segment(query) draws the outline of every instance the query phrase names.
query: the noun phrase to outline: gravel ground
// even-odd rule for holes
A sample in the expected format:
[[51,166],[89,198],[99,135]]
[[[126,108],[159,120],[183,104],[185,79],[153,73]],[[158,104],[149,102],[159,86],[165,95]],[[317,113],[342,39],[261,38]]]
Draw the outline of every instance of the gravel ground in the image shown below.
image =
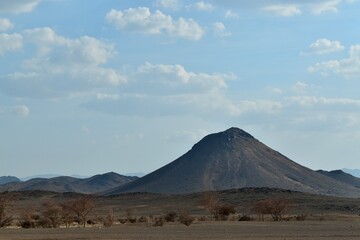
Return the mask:
[[161,227],[157,227],[141,225],[119,225],[108,228],[99,228],[91,227],[84,229],[80,228],[58,229],[0,229],[0,240],[40,240],[97,239],[105,240],[120,239],[151,239],[156,240],[175,239],[220,239],[224,240],[229,239],[254,240],[282,240],[291,239],[332,240],[336,239],[349,240],[360,240],[360,221],[330,221],[316,222],[306,221],[304,222],[201,222],[195,223],[188,227],[177,223],[167,224]]

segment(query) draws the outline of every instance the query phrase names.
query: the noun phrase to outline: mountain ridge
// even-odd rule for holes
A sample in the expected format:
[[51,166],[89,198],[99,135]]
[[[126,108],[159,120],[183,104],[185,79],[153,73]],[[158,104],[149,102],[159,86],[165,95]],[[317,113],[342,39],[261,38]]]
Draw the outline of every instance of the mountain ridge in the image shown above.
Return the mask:
[[38,190],[60,192],[69,192],[86,193],[91,194],[125,184],[137,179],[139,177],[126,176],[122,175],[112,172],[102,174],[98,174],[88,178],[78,178],[67,176],[61,176],[50,178],[33,178],[29,180],[22,182],[13,182],[1,185],[0,186],[0,192],[9,191],[17,191]]

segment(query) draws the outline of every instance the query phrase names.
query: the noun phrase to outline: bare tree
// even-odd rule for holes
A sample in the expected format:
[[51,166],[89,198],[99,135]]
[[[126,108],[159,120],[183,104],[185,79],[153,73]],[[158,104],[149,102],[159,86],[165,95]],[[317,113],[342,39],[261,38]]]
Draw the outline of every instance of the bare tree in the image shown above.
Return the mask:
[[43,208],[42,215],[44,219],[44,221],[48,223],[49,227],[51,227],[56,228],[60,226],[61,222],[62,213],[62,209],[60,205],[54,202],[49,202],[51,201],[43,203]]
[[291,206],[290,200],[283,198],[275,198],[273,199],[267,199],[256,202],[253,206],[252,209],[254,212],[262,215],[266,214],[270,214],[273,220],[275,221],[279,221],[283,220],[283,215],[287,213],[290,210]]
[[7,192],[0,194],[0,227],[5,227],[10,225],[13,219],[11,215],[9,214],[9,210],[14,200],[14,194],[12,194]]
[[92,196],[87,195],[80,198],[74,200],[67,203],[63,204],[63,207],[70,209],[72,211],[79,217],[84,228],[86,227],[86,218],[89,213],[95,208],[95,201],[93,196]]
[[220,202],[219,195],[215,192],[205,192],[202,196],[200,200],[200,204],[206,208],[213,217],[216,217],[217,213],[217,210],[220,204]]

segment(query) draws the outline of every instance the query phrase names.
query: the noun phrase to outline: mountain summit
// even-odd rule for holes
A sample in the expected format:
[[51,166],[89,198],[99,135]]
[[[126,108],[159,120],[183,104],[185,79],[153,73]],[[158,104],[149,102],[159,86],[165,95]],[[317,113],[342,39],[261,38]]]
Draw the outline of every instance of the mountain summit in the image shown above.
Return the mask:
[[360,189],[324,175],[302,166],[298,164],[260,142],[247,132],[238,128],[231,128],[225,131],[209,135],[204,138],[193,146],[192,149],[176,160],[161,168],[135,181],[107,192],[107,194],[115,194],[125,192],[142,192],[171,193],[175,194],[228,189],[250,187],[267,187],[287,189],[311,193],[344,196],[352,197],[356,196],[360,196]]

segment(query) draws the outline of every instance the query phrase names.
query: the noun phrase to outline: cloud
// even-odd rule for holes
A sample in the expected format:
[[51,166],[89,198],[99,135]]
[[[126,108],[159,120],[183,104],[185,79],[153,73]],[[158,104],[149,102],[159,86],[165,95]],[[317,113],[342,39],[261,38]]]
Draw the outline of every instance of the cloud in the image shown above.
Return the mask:
[[7,114],[21,117],[25,117],[29,116],[30,112],[30,109],[25,105],[15,105],[17,106],[4,107],[0,106],[0,114]]
[[2,0],[4,1],[0,1],[0,13],[17,13],[15,14],[30,12],[42,1],[40,0],[13,0],[7,1],[9,0]]
[[187,6],[187,9],[194,9],[200,11],[207,11],[209,12],[214,10],[215,8],[212,4],[204,2],[205,1],[201,1],[197,2],[193,4]]
[[173,65],[145,63],[137,68],[134,74],[129,77],[129,81],[124,91],[115,93],[98,93],[95,99],[84,106],[87,108],[112,114],[146,116],[177,115],[190,115],[195,113],[212,114],[219,111],[225,114],[237,114],[237,109],[233,104],[224,94],[228,86],[227,82],[237,78],[233,74],[215,73],[211,74],[198,72],[187,71],[183,65]]
[[343,45],[338,41],[333,41],[326,39],[319,39],[313,43],[309,46],[309,50],[308,52],[309,54],[313,54],[322,55],[331,53],[341,51],[345,49]]
[[293,86],[293,91],[294,91],[299,94],[301,93],[305,93],[306,89],[310,86],[309,85],[303,82],[299,81]]
[[226,37],[231,36],[231,33],[226,31],[226,28],[224,24],[220,22],[217,22],[213,24],[213,32],[215,36],[223,38],[224,37]]
[[181,4],[179,0],[156,0],[154,3],[155,6],[159,8],[168,9],[175,11],[180,9],[181,8]]
[[171,16],[165,14],[158,10],[152,13],[149,8],[143,7],[139,7],[137,8],[130,8],[124,11],[120,11],[113,9],[106,14],[106,20],[120,30],[138,33],[147,34],[167,34],[171,36],[184,38],[190,40],[199,40],[204,36],[204,31],[199,24],[192,19],[188,19],[180,18],[177,20],[173,20]]
[[[8,73],[1,77],[0,88],[5,93],[21,97],[58,97],[70,94],[76,92],[88,91],[95,88],[110,87],[119,85],[126,82],[126,77],[114,69],[102,66],[107,63],[116,53],[112,45],[91,37],[85,36],[73,39],[63,37],[59,35],[51,28],[36,28],[23,31],[22,35],[16,34],[14,39],[23,39],[23,43],[29,48],[35,48],[35,54],[21,63],[22,68],[16,72]],[[15,49],[19,47],[20,43],[14,46]],[[13,44],[16,41],[8,41]],[[2,35],[8,38],[8,35]],[[2,49],[5,46],[1,45]]]
[[22,48],[23,40],[22,36],[20,34],[14,33],[16,34],[11,34],[1,33],[0,36],[0,56],[4,54],[5,52],[10,51],[14,51],[18,50]]
[[9,19],[5,18],[0,18],[0,32],[3,32],[13,28],[14,26]]
[[239,19],[239,15],[231,10],[227,10],[225,13],[225,18],[230,19]]
[[138,68],[137,78],[141,80],[141,84],[145,84],[147,83],[152,85],[156,84],[159,87],[165,87],[167,92],[187,93],[191,92],[218,92],[223,90],[227,88],[226,81],[232,80],[236,78],[233,74],[224,74],[216,73],[212,74],[202,73],[196,73],[187,71],[182,65],[174,65],[156,64],[146,63]]
[[243,10],[246,9],[255,9],[260,10],[280,16],[286,17],[299,15],[305,12],[309,12],[316,15],[322,14],[330,12],[338,12],[339,5],[344,4],[350,4],[354,1],[350,0],[309,0],[305,1],[291,0],[259,0],[247,1],[225,0],[214,0],[212,1],[218,5],[222,5],[231,9],[238,8]]
[[337,74],[344,77],[358,77],[360,73],[360,45],[354,45],[350,47],[349,54],[348,58],[346,58],[338,60],[333,60],[316,63],[315,65],[308,68],[308,71],[312,73],[317,72],[321,73],[322,75],[327,76],[330,74]]
[[289,17],[291,16],[303,14],[299,6],[295,5],[270,5],[265,7],[264,6],[263,10],[270,13],[281,16]]
[[314,14],[321,14],[327,12],[338,12],[338,8],[337,8],[340,3],[344,1],[340,0],[328,0],[323,2],[315,3],[310,5],[310,11]]

